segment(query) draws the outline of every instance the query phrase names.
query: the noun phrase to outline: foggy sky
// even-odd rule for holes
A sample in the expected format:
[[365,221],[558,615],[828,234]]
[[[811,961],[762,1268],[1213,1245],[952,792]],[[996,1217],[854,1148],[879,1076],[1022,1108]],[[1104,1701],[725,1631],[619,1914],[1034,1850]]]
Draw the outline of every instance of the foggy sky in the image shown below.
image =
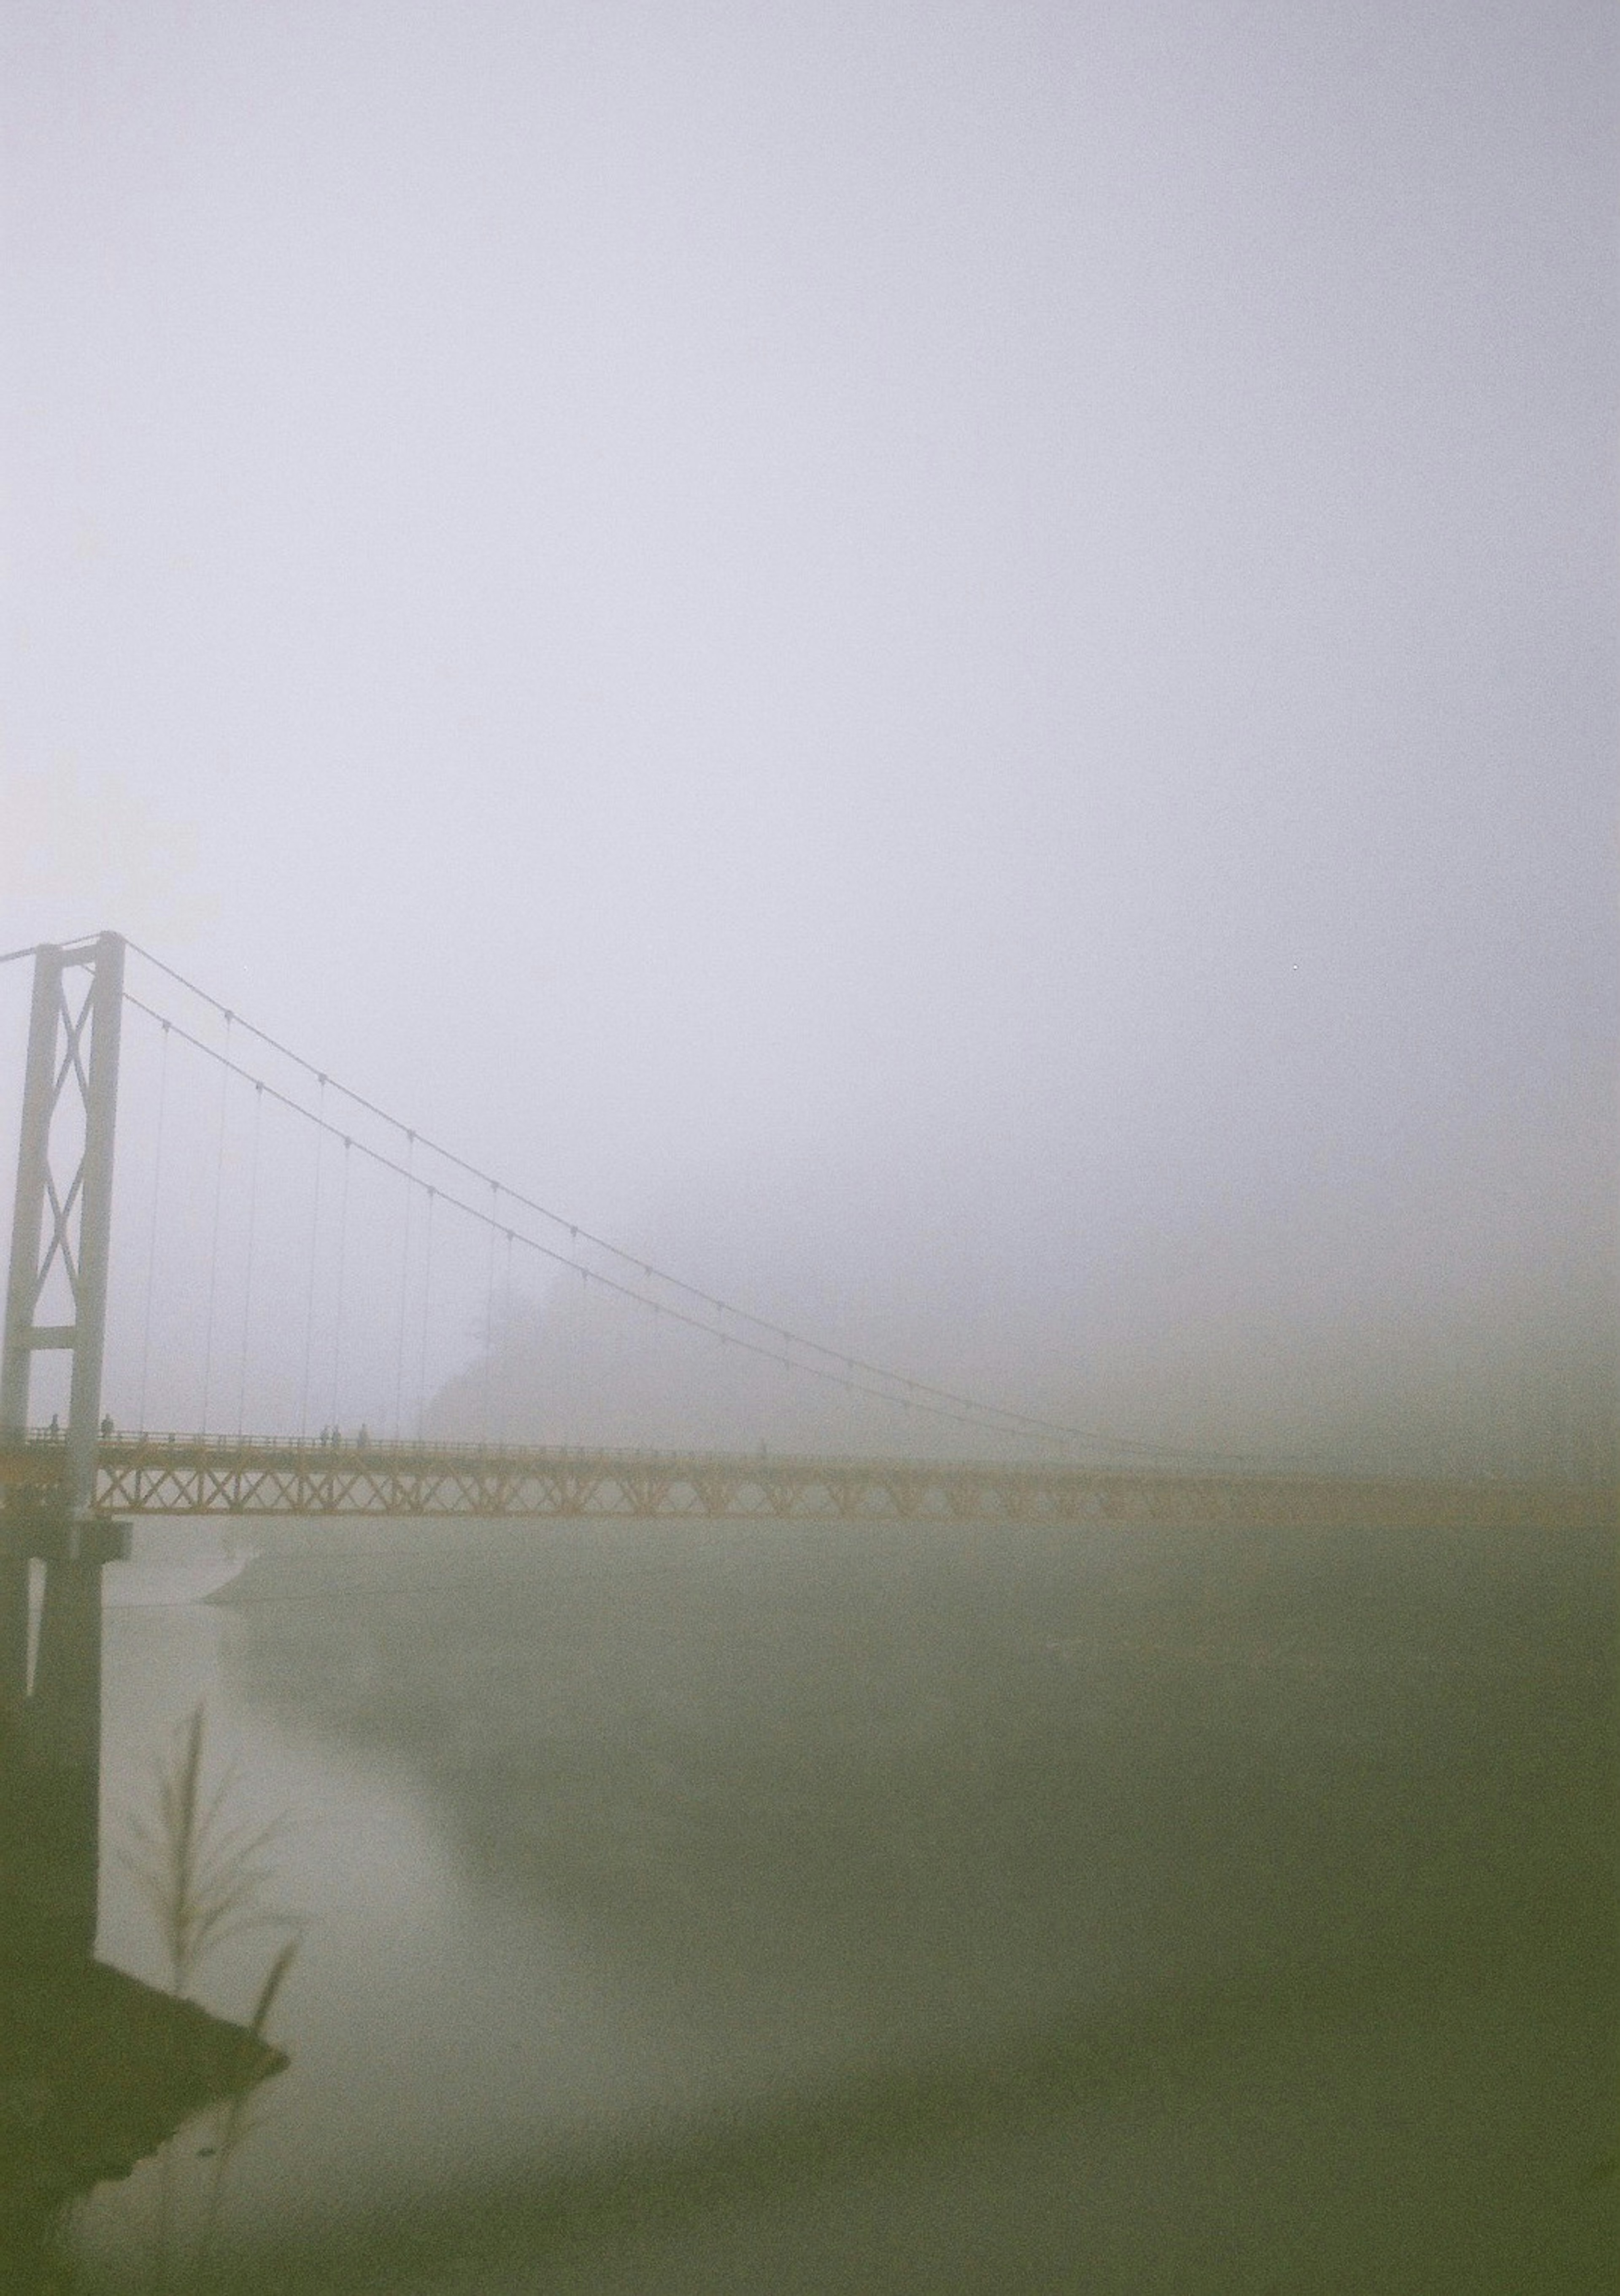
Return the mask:
[[1615,26],[1600,4],[833,5],[264,4],[9,0],[0,10],[4,164],[4,712],[0,717],[0,944],[119,928],[390,1108],[590,1224],[783,1318],[1041,1409],[1104,1411],[1136,1430],[1285,1441],[1308,1425],[1396,1443],[1410,1412],[1484,1436],[1535,1380],[1577,1386],[1613,1363],[1616,1146]]

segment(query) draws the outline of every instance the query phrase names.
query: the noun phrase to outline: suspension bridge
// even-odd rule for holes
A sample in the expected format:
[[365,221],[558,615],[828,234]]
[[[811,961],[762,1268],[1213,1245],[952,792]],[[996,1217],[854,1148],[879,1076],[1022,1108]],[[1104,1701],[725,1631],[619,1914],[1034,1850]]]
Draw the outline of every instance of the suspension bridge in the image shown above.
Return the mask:
[[[1300,1467],[1189,1456],[969,1395],[764,1316],[591,1232],[388,1112],[119,935],[12,952],[32,965],[0,1384],[0,1767],[25,1777],[30,1829],[59,1841],[61,1871],[78,1874],[63,1919],[94,1935],[99,1760],[102,1568],[127,1554],[140,1517],[677,1518],[1056,1526],[1086,1521],[1432,1529],[1565,1520],[1590,1506],[1589,1494],[1329,1476]],[[724,1365],[736,1415],[757,1406],[779,1439],[686,1450],[602,1432],[603,1405],[653,1396],[646,1363],[659,1349],[680,1353],[683,1412]],[[858,1439],[839,1453],[780,1440],[782,1386],[838,1398]],[[522,1308],[516,1273],[525,1264],[554,1288],[538,1318]],[[29,1591],[36,1565],[45,1584],[35,1625]]]
[[[119,1549],[119,1522],[158,1516],[665,1517],[1057,1522],[1082,1520],[1429,1523],[1523,1508],[1525,1493],[1357,1479],[1187,1456],[963,1394],[768,1320],[585,1230],[349,1089],[147,953],[108,934],[13,954],[34,963],[0,1396],[0,1486],[14,1530],[26,1523],[37,1555]],[[509,1439],[512,1416],[600,1406],[603,1389],[637,1384],[622,1349],[585,1366],[586,1396],[552,1362],[509,1363],[514,1262],[522,1259],[666,1346],[704,1357],[710,1369],[770,1367],[864,1414],[865,1443],[844,1456],[777,1443],[678,1451],[648,1442]],[[119,1160],[136,1167],[120,1209],[135,1242],[114,1275],[115,1134],[132,1082],[125,1018],[143,1024],[148,1070]],[[431,1429],[435,1391],[456,1390],[477,1434]],[[576,1351],[588,1356],[593,1336],[574,1315]],[[479,1362],[455,1373],[470,1329]],[[919,1428],[933,1435],[933,1456],[914,1456]]]

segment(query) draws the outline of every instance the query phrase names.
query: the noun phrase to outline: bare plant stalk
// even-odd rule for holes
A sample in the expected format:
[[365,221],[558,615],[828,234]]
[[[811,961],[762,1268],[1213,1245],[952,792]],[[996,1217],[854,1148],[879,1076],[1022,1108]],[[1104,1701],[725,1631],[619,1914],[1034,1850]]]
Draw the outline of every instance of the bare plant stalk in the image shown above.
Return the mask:
[[[291,1929],[261,1986],[243,2046],[242,2079],[247,2079],[270,2012],[299,1948],[298,1924],[264,1902],[274,1870],[266,1855],[287,1831],[284,1816],[256,1828],[228,1823],[225,1806],[238,1779],[234,1766],[228,1764],[211,1792],[205,1790],[206,1702],[199,1702],[182,1725],[168,1759],[159,1765],[152,1816],[132,1811],[126,1819],[127,1844],[119,1854],[154,1911],[176,1997],[184,1997],[204,1959],[230,1938],[258,1928]],[[238,2088],[226,2109],[195,2257],[199,2270],[215,2235],[228,2160],[250,2130],[244,2091]],[[151,2289],[160,2296],[173,2260],[175,2150],[172,2142],[162,2152],[153,2240]]]
[[[225,2174],[234,2152],[255,2126],[249,2117],[249,2090],[244,2085],[233,2091],[224,2115],[194,2260],[196,2271],[200,2274],[208,2259],[217,2227]],[[244,2046],[244,2078],[261,2046],[271,2009],[299,1948],[301,1939],[296,1935],[287,1938],[274,1956],[253,2007]]]
[[228,1766],[210,1794],[204,1792],[206,1703],[200,1701],[183,1724],[171,1759],[159,1773],[155,1819],[132,1814],[126,1823],[130,1846],[119,1854],[154,1910],[168,1959],[173,1992],[184,1997],[204,1957],[230,1937],[251,1928],[287,1926],[287,1918],[266,1909],[262,1900],[274,1872],[266,1855],[286,1833],[286,1820],[281,1816],[257,1829],[227,1824],[225,1806],[238,1780],[234,1766]]

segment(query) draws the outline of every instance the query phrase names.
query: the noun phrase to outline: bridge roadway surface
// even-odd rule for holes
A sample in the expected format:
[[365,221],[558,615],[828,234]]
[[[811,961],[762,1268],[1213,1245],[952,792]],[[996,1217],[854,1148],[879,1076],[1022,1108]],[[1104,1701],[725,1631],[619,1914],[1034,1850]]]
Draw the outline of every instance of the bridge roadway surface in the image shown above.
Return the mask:
[[[361,1516],[372,1518],[696,1519],[873,1522],[1231,1524],[1379,1529],[1563,1528],[1614,1512],[1615,1494],[1601,1488],[1291,1474],[1182,1472],[1044,1464],[381,1443],[331,1447],[313,1440],[119,1435],[101,1444],[93,1507],[97,1517]],[[0,1446],[0,1487],[14,1520],[55,1515],[66,1463],[64,1444],[37,1436]]]

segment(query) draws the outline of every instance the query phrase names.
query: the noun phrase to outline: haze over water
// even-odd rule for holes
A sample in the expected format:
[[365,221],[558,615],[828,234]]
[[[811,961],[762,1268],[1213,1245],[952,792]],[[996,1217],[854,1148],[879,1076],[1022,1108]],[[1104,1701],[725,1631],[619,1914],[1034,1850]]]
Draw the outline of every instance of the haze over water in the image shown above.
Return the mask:
[[[1573,2292],[1614,2278],[1616,1239],[1616,20],[1593,0],[1422,7],[1285,0],[361,0],[269,11],[247,0],[9,0],[0,11],[0,953],[109,928],[134,944],[120,1101],[105,1404],[119,1430],[905,1454],[1043,1447],[811,1375],[854,1358],[1048,1422],[1066,1456],[1185,1456],[1567,1487],[1561,1513],[1393,1539],[1216,1529],[276,1523],[218,1603],[108,1611],[102,1956],[60,2019],[8,1959],[0,1988],[0,2246],[45,2207],[18,2183],[120,2027],[190,2038],[108,2156],[53,2161],[79,2204],[36,2282],[98,2287],[988,2290]],[[241,2144],[200,2107],[231,2036],[153,1999],[164,1956],[114,1845],[199,1700],[243,1823],[288,1816],[265,1889],[301,1929],[252,1931],[197,1976],[205,2007],[242,2022],[279,1939],[297,1933]],[[16,1136],[29,965],[0,964],[0,1157]],[[136,1562],[179,1566],[212,1532],[143,1522]],[[66,1410],[66,1354],[40,1366],[34,1423]],[[781,1331],[785,1369],[734,1344]]]

